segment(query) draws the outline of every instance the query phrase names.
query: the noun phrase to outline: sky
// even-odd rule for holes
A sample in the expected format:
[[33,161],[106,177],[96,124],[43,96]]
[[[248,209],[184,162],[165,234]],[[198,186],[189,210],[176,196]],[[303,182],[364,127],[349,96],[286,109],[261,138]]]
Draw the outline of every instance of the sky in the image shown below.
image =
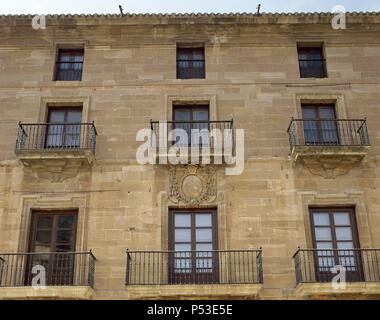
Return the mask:
[[176,12],[180,13],[193,12],[255,12],[258,4],[261,3],[261,12],[310,12],[321,11],[326,12],[333,11],[332,8],[337,5],[343,5],[346,11],[380,11],[380,0],[185,0],[187,1],[179,0],[0,0],[0,14],[15,14],[82,13],[119,13],[119,5],[123,6],[125,12],[134,13],[169,13]]

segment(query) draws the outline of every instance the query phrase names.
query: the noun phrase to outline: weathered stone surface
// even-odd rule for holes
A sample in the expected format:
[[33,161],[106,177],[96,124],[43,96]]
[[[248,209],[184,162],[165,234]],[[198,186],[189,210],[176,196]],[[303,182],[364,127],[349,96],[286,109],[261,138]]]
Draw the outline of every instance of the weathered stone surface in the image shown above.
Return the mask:
[[[380,14],[368,16],[359,14],[350,16],[347,30],[332,30],[329,16],[265,16],[216,17],[212,16],[172,17],[149,16],[123,19],[116,17],[73,17],[69,19],[49,17],[46,30],[32,30],[30,17],[0,17],[0,252],[20,252],[28,250],[27,239],[32,209],[78,209],[77,251],[92,250],[97,259],[94,292],[84,297],[96,299],[164,298],[168,297],[213,298],[310,299],[311,295],[304,295],[297,291],[292,256],[298,247],[312,247],[308,205],[355,205],[361,247],[372,248],[380,247],[380,111]],[[136,141],[137,130],[150,127],[150,119],[170,120],[168,109],[173,101],[209,101],[214,119],[225,120],[234,119],[234,128],[245,129],[245,166],[242,176],[225,176],[224,166],[216,166],[216,196],[211,202],[218,210],[218,235],[219,249],[263,248],[264,283],[259,291],[248,286],[216,286],[199,289],[192,286],[152,288],[148,290],[125,286],[126,248],[138,250],[167,250],[168,207],[173,205],[168,194],[170,177],[168,167],[163,165],[139,165],[136,161],[136,151],[141,142]],[[83,166],[61,182],[37,177],[26,170],[14,153],[18,121],[33,123],[46,121],[46,105],[55,102],[82,103],[86,109],[85,121],[94,121],[98,132],[95,161],[92,166]],[[300,115],[300,101],[337,101],[337,117],[367,118],[371,147],[364,158],[342,174],[331,174],[328,179],[312,172],[303,165],[295,164],[290,154],[287,130],[291,117]],[[206,79],[176,80],[176,42],[205,42],[206,62]],[[327,60],[328,79],[299,79],[296,41],[324,42]],[[84,76],[81,82],[52,82],[57,45],[85,46]],[[0,296],[9,298],[36,297],[21,290],[2,288]],[[51,296],[59,298],[80,297],[74,293],[66,294],[58,288],[50,288]],[[353,298],[371,298],[373,290],[361,284],[356,284],[368,294],[353,292]],[[198,189],[190,189],[185,182],[185,195],[198,199]],[[210,202],[200,201],[196,206],[209,207]]]

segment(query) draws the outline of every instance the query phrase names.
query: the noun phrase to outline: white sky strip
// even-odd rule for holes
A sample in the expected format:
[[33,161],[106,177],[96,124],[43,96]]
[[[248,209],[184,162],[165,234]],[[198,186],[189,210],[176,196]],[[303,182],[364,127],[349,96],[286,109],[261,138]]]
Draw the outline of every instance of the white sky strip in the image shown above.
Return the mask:
[[62,13],[119,13],[119,4],[123,6],[125,13],[171,13],[176,12],[180,13],[201,12],[216,12],[220,13],[227,12],[256,12],[257,5],[261,2],[262,12],[329,12],[335,5],[341,5],[345,7],[346,11],[380,11],[380,0],[317,0],[289,0],[285,1],[273,0],[194,0],[190,1],[176,0],[68,0],[16,0],[12,1],[4,0],[0,0],[0,14],[44,14],[53,13],[57,14]]

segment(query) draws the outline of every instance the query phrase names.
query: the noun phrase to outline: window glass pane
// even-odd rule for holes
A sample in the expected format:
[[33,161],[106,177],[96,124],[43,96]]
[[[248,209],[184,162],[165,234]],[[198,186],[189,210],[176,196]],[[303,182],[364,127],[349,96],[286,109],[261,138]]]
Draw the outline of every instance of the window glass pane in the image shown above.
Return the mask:
[[57,233],[57,243],[71,243],[73,239],[72,238],[72,231],[70,230],[59,230]]
[[319,117],[322,119],[335,119],[335,108],[332,106],[320,106],[319,109]]
[[72,228],[73,226],[74,221],[74,217],[72,216],[59,216],[58,221],[58,228]]
[[196,226],[199,227],[211,227],[212,225],[212,215],[210,214],[197,214],[196,217]]
[[65,119],[65,112],[62,108],[62,110],[55,110],[50,111],[49,116],[49,122],[52,123],[64,123]]
[[37,227],[38,229],[47,228],[52,228],[53,221],[53,217],[49,216],[43,216],[39,215],[37,218]]
[[356,254],[356,252],[352,250],[348,250],[353,248],[354,247],[352,242],[338,242],[336,247],[342,251],[338,251],[338,255],[341,256],[345,257],[346,256],[355,256]]
[[314,225],[319,226],[329,226],[330,224],[329,215],[326,213],[315,213],[313,214],[314,220]]
[[204,254],[203,252],[199,253],[199,256],[205,256],[209,254],[212,254],[213,246],[211,243],[209,244],[196,244],[196,250],[199,251],[204,251]]
[[334,224],[337,225],[351,225],[349,213],[334,213]]
[[316,109],[314,107],[302,106],[302,113],[303,119],[313,119],[317,118],[317,116]]
[[180,258],[191,257],[191,245],[190,243],[188,244],[175,244],[175,252],[176,250],[175,256],[176,258]]
[[175,232],[175,241],[178,242],[190,242],[191,240],[191,230],[189,229],[176,229]]
[[177,121],[190,121],[191,119],[191,114],[190,110],[186,110],[176,109],[174,111],[174,120]]
[[82,118],[82,111],[80,110],[69,110],[67,114],[67,122],[70,123],[80,123]]
[[196,121],[208,121],[209,119],[209,117],[208,110],[195,110],[193,113],[193,120]]
[[50,247],[52,232],[50,231],[37,231],[36,238],[36,245],[49,244]]
[[72,244],[66,244],[64,245],[60,244],[56,246],[56,251],[59,252],[71,252],[73,251]]
[[333,249],[333,247],[332,242],[317,242],[317,249]]
[[175,214],[175,226],[178,227],[191,227],[191,215],[189,214]]
[[340,249],[353,249],[354,247],[352,242],[337,242],[337,248]]
[[330,228],[316,227],[315,230],[316,241],[321,240],[332,240],[331,231],[331,229]]
[[197,229],[196,232],[196,241],[199,242],[211,242],[212,240],[212,230],[211,228],[209,229]]
[[352,240],[352,231],[350,227],[337,227],[336,229],[335,227],[336,236],[337,240]]

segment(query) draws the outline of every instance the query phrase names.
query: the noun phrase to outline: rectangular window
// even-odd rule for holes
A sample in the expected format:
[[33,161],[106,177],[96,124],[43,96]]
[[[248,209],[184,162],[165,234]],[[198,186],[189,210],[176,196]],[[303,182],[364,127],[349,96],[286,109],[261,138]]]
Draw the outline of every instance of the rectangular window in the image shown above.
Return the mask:
[[[184,144],[187,145],[195,145],[199,146],[207,142],[200,139],[198,141],[193,141],[191,138],[191,130],[196,130],[209,129],[209,105],[173,105],[173,113],[174,129],[183,129],[187,133],[188,139]],[[207,138],[209,139],[209,134]]]
[[335,105],[331,104],[301,104],[302,111],[302,115],[305,145],[340,145],[339,133],[336,118]]
[[52,212],[33,212],[30,236],[30,252],[35,253],[28,258],[25,278],[28,285],[33,277],[32,270],[33,266],[40,265],[45,267],[46,275],[47,285],[71,285],[73,280],[74,260],[75,245],[76,235],[77,212]]
[[310,47],[308,46],[298,46],[297,48],[298,52],[298,56],[300,73],[301,78],[323,78],[327,77],[326,64],[323,51],[323,46]]
[[339,265],[345,267],[346,271],[346,277],[347,281],[359,281],[363,278],[362,273],[361,258],[360,251],[352,250],[360,248],[359,244],[354,208],[310,208],[310,213],[312,229],[314,248],[319,250],[315,251],[314,259],[314,263],[317,280],[321,282],[328,282],[336,275],[330,270]]
[[177,79],[205,79],[205,51],[204,47],[177,47]]
[[56,65],[55,70],[55,74],[54,81],[82,81],[82,74],[84,58],[84,49],[59,49],[58,51]]
[[46,129],[45,148],[51,149],[58,148],[79,148],[81,140],[81,126],[80,124],[82,120],[82,107],[49,107],[48,111],[48,115]]
[[175,253],[170,257],[171,263],[169,275],[170,274],[170,283],[213,283],[217,281],[218,277],[217,261],[218,261],[217,253],[213,251],[217,249],[217,231],[216,210],[206,209],[183,209],[170,210],[169,249]]

